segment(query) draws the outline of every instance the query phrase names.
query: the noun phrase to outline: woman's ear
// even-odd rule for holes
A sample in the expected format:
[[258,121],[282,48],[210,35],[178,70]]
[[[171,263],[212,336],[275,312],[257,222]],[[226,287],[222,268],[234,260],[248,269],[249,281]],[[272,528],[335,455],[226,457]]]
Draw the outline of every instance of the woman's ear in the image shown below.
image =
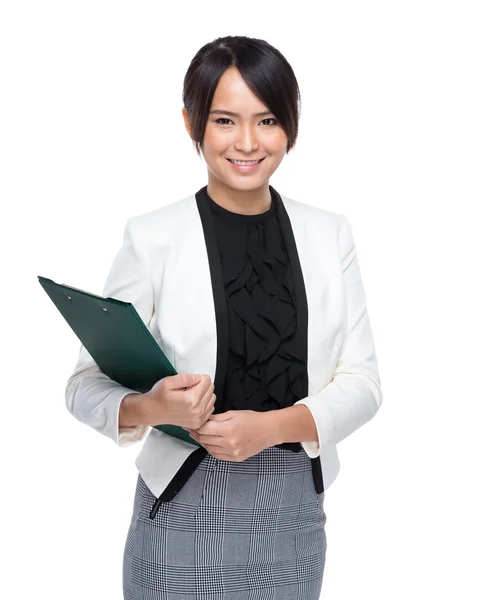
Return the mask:
[[187,111],[186,107],[182,107],[182,114],[184,121],[186,130],[193,141],[193,138],[191,132],[191,127],[190,118]]

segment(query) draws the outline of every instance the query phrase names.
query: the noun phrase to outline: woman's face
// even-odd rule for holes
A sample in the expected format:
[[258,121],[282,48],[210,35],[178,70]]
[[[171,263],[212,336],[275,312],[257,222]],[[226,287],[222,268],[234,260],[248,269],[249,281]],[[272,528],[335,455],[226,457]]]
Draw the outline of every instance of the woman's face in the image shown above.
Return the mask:
[[[210,178],[218,186],[224,185],[235,190],[246,191],[256,190],[264,185],[268,189],[268,180],[278,167],[286,153],[287,137],[274,115],[252,92],[236,68],[232,66],[223,73],[216,88],[206,126],[204,139],[201,147],[202,153],[207,164]],[[229,159],[242,160],[264,159],[255,167],[241,170],[232,165]],[[228,112],[236,113],[231,116]]]

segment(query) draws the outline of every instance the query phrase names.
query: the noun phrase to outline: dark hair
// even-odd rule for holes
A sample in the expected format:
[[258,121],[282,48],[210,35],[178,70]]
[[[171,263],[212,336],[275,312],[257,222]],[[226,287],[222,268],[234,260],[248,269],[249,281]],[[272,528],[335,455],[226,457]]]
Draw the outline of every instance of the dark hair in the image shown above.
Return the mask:
[[235,66],[251,90],[274,114],[287,136],[287,153],[294,147],[298,133],[298,125],[301,108],[301,99],[298,84],[292,68],[283,55],[275,48],[264,40],[242,36],[227,36],[218,38],[202,46],[192,60],[185,76],[183,87],[183,102],[191,122],[191,135],[198,155],[200,156],[202,143],[215,90],[222,75],[229,68]]

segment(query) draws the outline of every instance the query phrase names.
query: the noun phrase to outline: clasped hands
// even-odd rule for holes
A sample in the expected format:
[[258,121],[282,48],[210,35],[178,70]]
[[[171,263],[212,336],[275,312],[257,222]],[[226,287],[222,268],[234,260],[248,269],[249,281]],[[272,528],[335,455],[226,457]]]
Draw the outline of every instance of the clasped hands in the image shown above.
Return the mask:
[[183,428],[190,433],[191,437],[204,447],[211,454],[218,459],[236,462],[241,462],[265,449],[278,443],[275,438],[277,434],[271,425],[270,413],[250,410],[230,410],[223,413],[213,414],[199,429]]

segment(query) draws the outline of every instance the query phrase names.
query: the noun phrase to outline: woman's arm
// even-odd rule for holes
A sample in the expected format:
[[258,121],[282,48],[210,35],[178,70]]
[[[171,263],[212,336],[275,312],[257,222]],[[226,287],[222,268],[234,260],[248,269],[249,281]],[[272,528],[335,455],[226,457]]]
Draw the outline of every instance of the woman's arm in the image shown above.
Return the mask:
[[[68,380],[65,392],[67,408],[75,418],[115,441],[120,446],[127,446],[142,440],[148,429],[148,425],[140,419],[137,424],[133,423],[139,415],[140,403],[137,398],[130,399],[131,394],[138,395],[137,391],[121,385],[103,373],[82,344],[73,374]],[[145,259],[139,251],[136,241],[136,227],[139,225],[134,217],[127,221],[124,232],[123,243],[114,260],[107,278],[102,295],[106,297],[110,296],[126,302],[131,302],[144,322],[149,324],[154,308],[153,292],[149,269]],[[125,418],[119,425],[119,413]],[[128,398],[125,410],[121,403]]]
[[343,283],[345,298],[345,322],[343,342],[331,382],[316,394],[297,401],[294,406],[304,404],[309,408],[315,421],[318,434],[318,443],[304,441],[303,446],[310,458],[317,457],[324,446],[333,446],[351,434],[368,421],[376,414],[382,402],[382,392],[372,332],[367,309],[365,295],[350,223],[345,215],[340,215],[342,219],[338,233],[338,241],[343,273]]

